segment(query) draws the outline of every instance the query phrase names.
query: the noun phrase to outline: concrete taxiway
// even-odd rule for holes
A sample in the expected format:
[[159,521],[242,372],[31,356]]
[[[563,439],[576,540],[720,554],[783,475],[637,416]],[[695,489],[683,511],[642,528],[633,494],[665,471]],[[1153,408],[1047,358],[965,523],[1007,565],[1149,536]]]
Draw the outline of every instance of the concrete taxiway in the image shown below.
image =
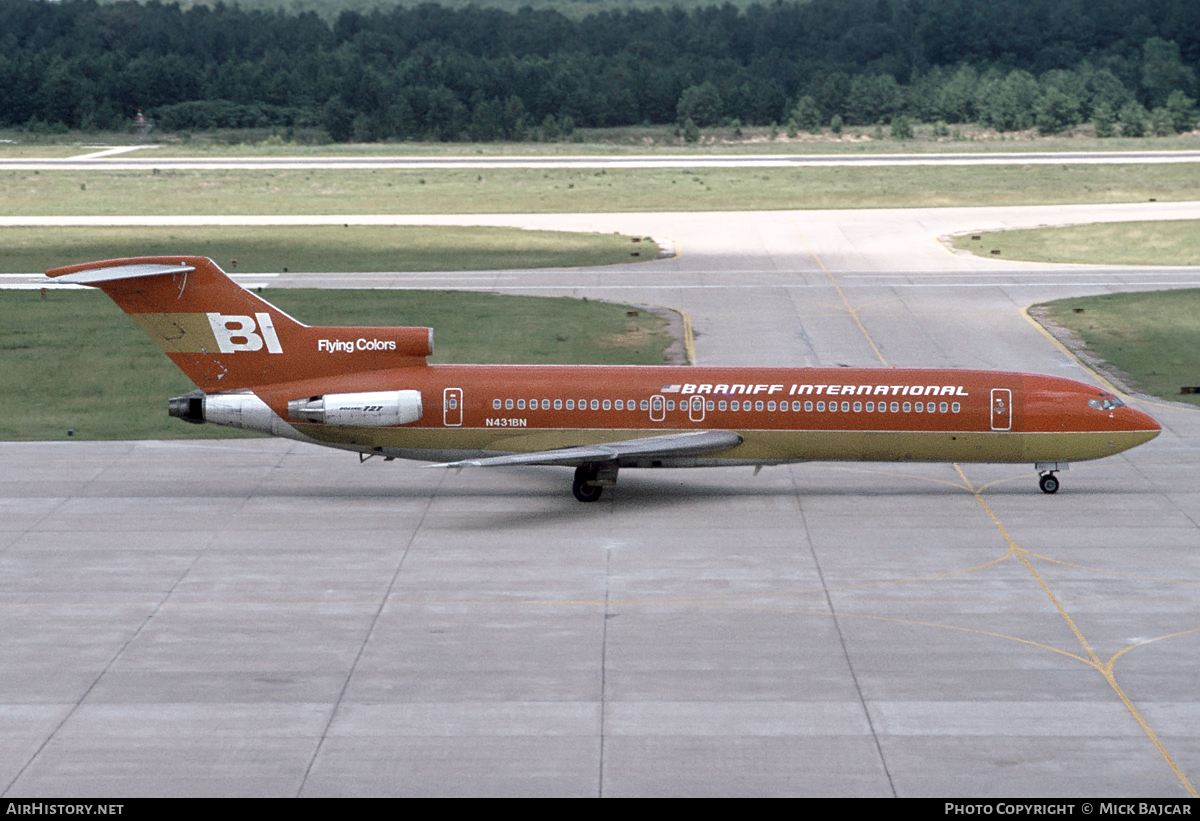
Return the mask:
[[[1200,412],[1167,403],[1141,403],[1165,428],[1155,441],[1114,458],[1071,466],[1057,496],[1040,494],[1031,465],[809,464],[763,469],[627,471],[595,506],[573,501],[568,471],[549,468],[445,471],[371,460],[283,441],[0,444],[0,604],[8,626],[0,640],[0,783],[5,795],[675,795],[1196,796],[1200,763]],[[436,287],[570,294],[674,306],[691,314],[701,364],[906,366],[1014,369],[1093,379],[1020,312],[1029,303],[1075,294],[1200,285],[1198,270],[1029,265],[953,255],[936,238],[955,231],[1085,220],[1095,210],[935,209],[919,211],[497,217],[483,223],[618,231],[674,238],[678,257],[639,265],[553,271],[260,277],[268,286]],[[1106,207],[1110,218],[1144,219],[1160,205]],[[1195,218],[1198,204],[1180,204],[1174,213]]]

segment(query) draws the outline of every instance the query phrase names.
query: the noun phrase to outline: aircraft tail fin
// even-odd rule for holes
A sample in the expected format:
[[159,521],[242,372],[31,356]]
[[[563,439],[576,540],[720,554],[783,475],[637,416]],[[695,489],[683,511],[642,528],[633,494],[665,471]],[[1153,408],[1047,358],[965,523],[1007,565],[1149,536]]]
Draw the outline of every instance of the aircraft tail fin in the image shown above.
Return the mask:
[[46,272],[58,282],[87,285],[101,289],[126,312],[199,388],[209,393],[300,381],[360,372],[423,365],[433,349],[432,328],[309,327],[234,282],[209,258],[180,256],[121,259],[71,265]]

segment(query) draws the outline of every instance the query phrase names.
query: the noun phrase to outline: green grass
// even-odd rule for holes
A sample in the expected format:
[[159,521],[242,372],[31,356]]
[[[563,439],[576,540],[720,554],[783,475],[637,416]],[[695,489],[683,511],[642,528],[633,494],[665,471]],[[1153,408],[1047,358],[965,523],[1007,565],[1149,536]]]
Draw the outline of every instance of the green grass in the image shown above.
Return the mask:
[[1133,202],[1200,199],[1200,163],[1189,164],[782,168],[736,169],[642,169],[600,170],[556,169],[438,170],[172,171],[0,172],[0,215],[31,216],[511,213],[917,207]]
[[481,227],[366,226],[72,227],[52,228],[0,227],[0,273],[32,273],[67,264],[135,256],[194,255],[210,257],[228,271],[240,273],[485,270],[592,266],[654,259],[658,249],[653,242],[615,234],[592,234]]
[[532,364],[666,364],[665,350],[672,342],[665,320],[644,308],[573,298],[509,296],[482,293],[397,290],[273,289],[264,294],[269,301],[309,325],[426,326],[435,328],[435,354],[428,359],[432,363]]
[[[98,291],[50,291],[43,300],[37,291],[0,291],[0,440],[54,440],[67,438],[68,428],[80,439],[202,438],[245,435],[223,427],[188,425],[166,415],[166,401],[195,387],[120,310]],[[430,362],[529,363],[662,364],[671,341],[665,320],[645,309],[584,300],[505,296],[458,292],[290,290],[280,289],[267,294],[273,304],[311,325],[418,325],[435,327],[436,352]]]
[[1200,395],[1180,393],[1182,386],[1200,386],[1200,290],[1173,290],[1157,292],[1121,294],[1065,299],[1034,307],[1045,309],[1050,320],[1075,332],[1085,343],[1088,351],[1127,375],[1135,389],[1167,400],[1187,402],[1200,406]]
[[1116,222],[1052,228],[1005,231],[962,236],[955,239],[954,247],[990,257],[993,249],[1000,251],[1000,258],[1040,262],[1126,265],[1200,265],[1200,220],[1177,220],[1169,221]]

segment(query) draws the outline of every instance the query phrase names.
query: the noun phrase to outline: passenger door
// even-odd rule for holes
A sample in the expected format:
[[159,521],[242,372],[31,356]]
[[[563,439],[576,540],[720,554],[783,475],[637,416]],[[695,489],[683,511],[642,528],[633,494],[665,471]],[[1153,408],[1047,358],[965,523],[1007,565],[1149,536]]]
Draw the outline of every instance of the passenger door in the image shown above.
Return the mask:
[[444,426],[461,426],[463,421],[462,400],[463,393],[461,388],[447,388],[444,390],[443,405],[443,412]]
[[1012,410],[1011,389],[991,389],[991,430],[996,431],[1006,431],[1011,430]]

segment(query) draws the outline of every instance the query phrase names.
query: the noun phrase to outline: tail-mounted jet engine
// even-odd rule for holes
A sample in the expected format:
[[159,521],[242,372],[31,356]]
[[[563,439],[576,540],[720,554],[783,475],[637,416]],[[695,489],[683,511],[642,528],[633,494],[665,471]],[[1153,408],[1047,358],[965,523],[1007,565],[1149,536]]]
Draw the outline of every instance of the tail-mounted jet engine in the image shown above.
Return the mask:
[[208,423],[291,438],[298,438],[295,430],[271,410],[263,400],[249,390],[243,390],[209,395],[197,389],[182,396],[171,398],[168,402],[168,415],[195,424]]

